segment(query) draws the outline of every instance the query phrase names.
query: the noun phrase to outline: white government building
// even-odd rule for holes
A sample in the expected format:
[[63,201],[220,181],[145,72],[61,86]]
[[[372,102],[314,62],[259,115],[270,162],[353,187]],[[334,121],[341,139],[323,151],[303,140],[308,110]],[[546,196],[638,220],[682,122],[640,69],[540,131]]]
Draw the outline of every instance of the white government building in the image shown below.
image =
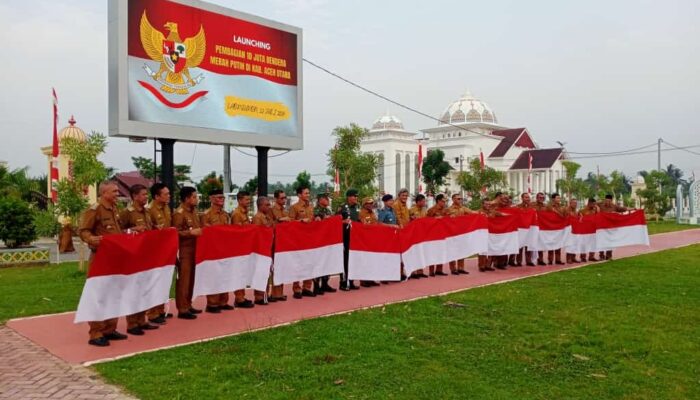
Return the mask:
[[567,159],[564,148],[540,148],[526,128],[510,128],[499,124],[495,112],[486,104],[467,91],[462,97],[451,103],[439,117],[440,121],[436,127],[421,129],[422,134],[405,130],[403,123],[394,115],[384,115],[374,122],[367,137],[361,142],[361,151],[378,155],[383,162],[377,170],[379,192],[395,194],[402,188],[407,188],[410,193],[417,193],[420,184],[425,191],[425,184],[421,184],[417,166],[419,145],[422,141],[423,159],[431,149],[441,149],[452,168],[447,178],[446,193],[454,193],[461,190],[455,179],[460,172],[460,160],[464,170],[468,169],[468,162],[483,153],[486,166],[505,172],[508,185],[517,193],[527,192],[527,180],[530,154],[532,158],[531,188],[533,193],[542,192],[551,193],[556,191],[556,181],[564,175],[562,160]]

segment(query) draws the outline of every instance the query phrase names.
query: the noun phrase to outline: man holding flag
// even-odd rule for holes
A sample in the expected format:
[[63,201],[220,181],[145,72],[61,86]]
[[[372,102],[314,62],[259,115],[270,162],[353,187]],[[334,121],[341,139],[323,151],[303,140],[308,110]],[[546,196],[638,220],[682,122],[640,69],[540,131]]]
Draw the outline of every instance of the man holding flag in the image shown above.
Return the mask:
[[[210,191],[209,196],[211,206],[201,217],[201,223],[202,227],[221,225],[228,225],[230,222],[230,216],[224,209],[224,202],[225,200],[222,189],[214,189]],[[219,313],[223,310],[232,310],[235,308],[228,304],[229,297],[228,293],[219,293],[206,296],[207,300],[205,311],[209,313]]]

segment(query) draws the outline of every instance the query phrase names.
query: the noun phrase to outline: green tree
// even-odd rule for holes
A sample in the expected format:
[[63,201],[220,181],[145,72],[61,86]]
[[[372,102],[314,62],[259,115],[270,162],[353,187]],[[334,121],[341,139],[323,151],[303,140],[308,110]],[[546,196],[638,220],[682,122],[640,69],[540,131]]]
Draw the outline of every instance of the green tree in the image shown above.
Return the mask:
[[66,138],[61,141],[61,148],[64,153],[69,156],[72,162],[72,179],[78,187],[82,188],[97,184],[104,180],[110,175],[104,163],[97,158],[104,153],[107,144],[107,138],[102,134],[94,131],[83,141],[73,138]]
[[490,167],[486,166],[482,169],[481,164],[479,159],[474,159],[469,162],[467,171],[460,172],[457,178],[457,182],[463,190],[467,192],[472,197],[468,206],[473,209],[480,208],[482,198],[488,198],[495,192],[499,190],[507,190],[505,173],[496,170]]
[[445,184],[445,179],[451,168],[448,162],[444,160],[445,155],[443,151],[439,149],[428,150],[427,157],[423,160],[422,169],[422,175],[423,179],[426,184],[426,189],[427,193],[434,194],[438,193],[443,185]]
[[671,208],[670,193],[662,188],[670,188],[672,184],[672,180],[665,171],[658,171],[654,170],[647,173],[644,177],[646,188],[638,190],[637,193],[643,200],[643,206],[646,213],[656,215],[657,219],[664,216]]
[[71,221],[77,221],[79,216],[89,205],[88,199],[83,188],[79,187],[75,182],[65,178],[62,178],[57,185],[57,196],[56,211],[61,215],[66,216],[71,218]]
[[341,196],[348,188],[354,188],[358,190],[361,197],[366,196],[372,196],[378,191],[374,185],[374,181],[376,177],[376,171],[379,164],[379,156],[372,154],[368,154],[360,152],[360,143],[362,139],[368,135],[368,130],[353,123],[348,126],[335,128],[332,133],[335,138],[335,146],[328,151],[328,174],[332,179],[335,175],[335,170],[338,169],[340,180],[340,188]]
[[255,176],[249,180],[242,186],[241,190],[249,192],[250,194],[254,196],[257,194],[258,186],[258,178],[259,177]]
[[299,187],[305,187],[311,189],[315,189],[315,182],[312,183],[311,176],[308,172],[304,170],[298,174],[295,180],[292,185],[292,189],[296,192]]
[[15,170],[8,170],[5,166],[0,166],[0,197],[12,197],[23,200],[27,202],[31,202],[31,193],[40,191],[47,186],[41,186],[41,180],[28,177],[28,167],[13,169]]
[[34,215],[27,202],[17,198],[12,197],[0,198],[0,238],[8,248],[14,248],[29,244],[37,238],[34,222]]
[[557,180],[557,185],[560,191],[566,194],[568,198],[574,197],[580,199],[586,196],[586,183],[580,178],[576,177],[581,165],[572,161],[562,161],[562,164],[565,170],[564,178]]
[[[132,157],[131,158],[134,166],[142,176],[148,179],[152,179],[160,177],[161,173],[161,166],[159,165],[154,168],[154,164],[153,159],[146,157]],[[179,186],[184,183],[190,181],[191,166],[182,164],[174,164],[174,175],[175,183]]]
[[223,176],[221,175],[217,176],[215,171],[212,171],[200,180],[200,182],[196,184],[197,191],[203,195],[201,196],[209,196],[210,192],[216,189],[223,190]]

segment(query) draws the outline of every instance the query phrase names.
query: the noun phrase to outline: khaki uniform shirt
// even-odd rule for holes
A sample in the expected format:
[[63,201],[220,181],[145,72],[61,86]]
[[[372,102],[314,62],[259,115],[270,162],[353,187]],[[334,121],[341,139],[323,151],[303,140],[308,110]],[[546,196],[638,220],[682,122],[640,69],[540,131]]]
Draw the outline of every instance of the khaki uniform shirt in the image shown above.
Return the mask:
[[394,211],[398,225],[402,227],[406,226],[411,220],[410,216],[410,212],[407,206],[397,199],[393,206]]
[[279,206],[276,202],[271,208],[271,212],[275,223],[279,223],[281,218],[288,218],[289,214],[287,210],[285,210],[284,206]]
[[302,220],[304,219],[313,220],[314,216],[313,206],[311,206],[310,202],[306,204],[301,200],[296,203],[290,207],[289,215],[290,219],[295,220]]
[[143,226],[147,230],[153,230],[153,225],[149,211],[145,208],[138,210],[135,206],[131,205],[120,213],[120,221],[122,229],[126,229]]
[[419,207],[415,205],[410,208],[409,213],[410,220],[413,220],[426,217],[427,215],[427,209],[424,207]]
[[114,206],[108,205],[101,202],[87,209],[83,214],[78,230],[79,235],[82,241],[88,244],[93,251],[97,248],[90,244],[92,237],[110,234],[118,234],[122,232],[119,217]]
[[167,228],[172,226],[172,219],[170,207],[166,204],[162,204],[155,202],[151,202],[148,207],[148,211],[150,215],[153,225],[155,229],[162,229]]
[[584,207],[584,208],[580,210],[580,214],[583,215],[592,215],[597,213],[598,211],[598,209],[596,207],[592,208],[592,209],[588,207]]
[[266,227],[273,227],[274,224],[273,217],[267,214],[261,212],[257,212],[253,217],[252,222],[253,225],[265,226]]
[[547,207],[548,206],[544,203],[539,203],[535,202],[532,206],[535,210],[540,211],[545,210]]
[[549,203],[545,208],[545,210],[554,212],[561,216],[566,216],[566,210],[563,206],[559,205],[556,205],[552,203]]
[[575,209],[577,208],[567,207],[565,211],[566,215],[576,217],[578,217],[580,214],[579,210]]
[[426,216],[428,217],[432,217],[447,216],[447,208],[445,207],[440,208],[438,205],[436,205],[428,209]]
[[607,212],[612,213],[616,212],[618,213],[627,211],[627,208],[625,207],[620,206],[613,203],[612,202],[610,206],[606,206],[604,202],[600,202],[596,205],[598,205],[600,211],[603,212]]
[[231,220],[231,224],[238,225],[246,225],[250,224],[250,220],[248,216],[248,210],[243,208],[239,206],[232,213]]
[[378,223],[378,220],[375,213],[364,208],[362,208],[359,212],[359,219],[361,223],[366,224],[372,225]]
[[212,207],[205,211],[205,212],[201,217],[201,225],[205,227],[208,226],[223,225],[227,225],[230,223],[230,219],[229,215],[225,210],[221,209],[216,209]]
[[191,235],[190,230],[202,227],[201,226],[200,219],[194,209],[190,210],[180,205],[175,212],[173,218],[173,226],[178,230],[180,247],[190,249],[194,248],[196,244],[196,237]]
[[521,203],[515,206],[516,207],[522,209],[530,209],[534,208],[532,203]]
[[463,206],[458,206],[454,204],[447,208],[447,215],[452,216],[461,216],[470,214],[474,213],[472,210],[462,205]]

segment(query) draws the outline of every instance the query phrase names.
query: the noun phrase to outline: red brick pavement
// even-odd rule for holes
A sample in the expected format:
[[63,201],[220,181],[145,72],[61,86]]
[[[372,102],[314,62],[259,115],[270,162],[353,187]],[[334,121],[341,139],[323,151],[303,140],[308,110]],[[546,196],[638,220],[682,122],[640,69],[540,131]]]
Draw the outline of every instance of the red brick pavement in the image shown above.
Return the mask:
[[0,399],[32,399],[36,398],[49,399],[135,399],[123,393],[116,387],[106,384],[92,371],[84,367],[66,363],[4,325],[0,325]]

